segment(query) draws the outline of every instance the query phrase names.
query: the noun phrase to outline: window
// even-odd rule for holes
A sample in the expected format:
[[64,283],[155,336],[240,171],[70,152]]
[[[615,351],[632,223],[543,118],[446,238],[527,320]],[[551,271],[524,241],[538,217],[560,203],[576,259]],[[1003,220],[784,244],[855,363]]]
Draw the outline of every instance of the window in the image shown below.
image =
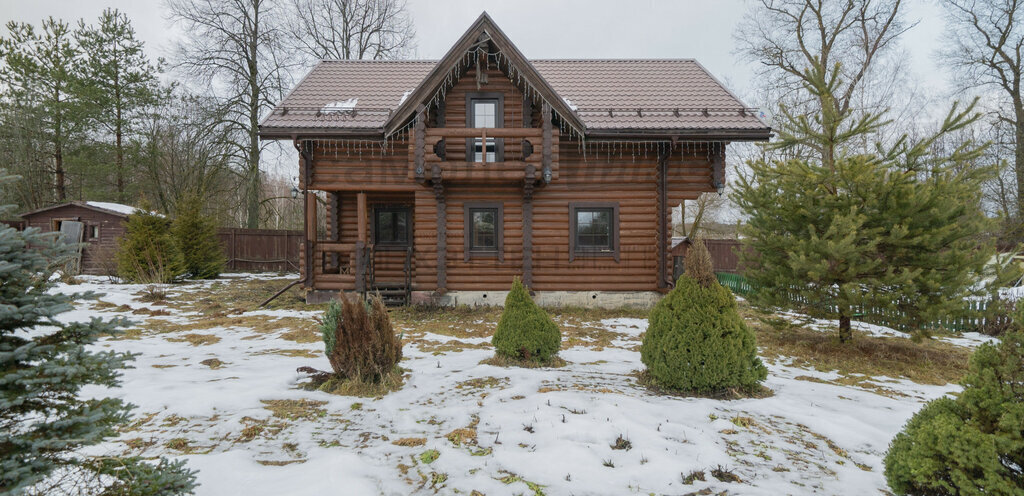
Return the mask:
[[91,239],[95,239],[100,237],[100,229],[98,225],[91,225],[93,226],[89,226],[90,232],[90,237]]
[[374,222],[374,239],[375,245],[384,247],[391,246],[405,247],[409,245],[410,235],[410,209],[407,207],[379,207],[375,209]]
[[[468,128],[498,128],[503,127],[503,95],[499,93],[469,93],[467,97],[467,115],[466,122]],[[476,162],[494,162],[503,160],[503,139],[497,138],[486,138],[486,141],[482,138],[467,138],[467,159]]]
[[464,237],[464,260],[468,261],[472,256],[493,256],[497,255],[498,259],[503,261],[503,207],[501,203],[466,203],[464,207],[465,230]]
[[586,203],[570,203],[570,261],[579,256],[610,256],[619,261],[619,238],[618,234],[619,212],[618,203]]

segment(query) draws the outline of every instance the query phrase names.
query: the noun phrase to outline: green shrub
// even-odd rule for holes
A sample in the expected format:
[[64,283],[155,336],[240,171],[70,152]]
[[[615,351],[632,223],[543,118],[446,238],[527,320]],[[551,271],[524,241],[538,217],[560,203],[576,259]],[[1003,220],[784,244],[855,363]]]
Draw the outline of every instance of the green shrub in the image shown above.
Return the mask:
[[999,345],[984,344],[972,355],[968,372],[962,382],[964,390],[957,399],[943,398],[932,401],[914,415],[892,442],[885,458],[885,475],[890,488],[898,494],[959,495],[1024,495],[1024,369],[1024,334],[1018,326],[1017,330],[1005,334]]
[[661,300],[650,313],[648,327],[641,344],[641,357],[650,377],[656,385],[670,389],[701,394],[715,393],[733,389],[755,391],[768,372],[757,355],[755,337],[738,313],[734,296],[714,279],[704,243],[698,240],[691,246],[687,256],[686,273],[680,277],[674,289]]
[[217,223],[212,217],[203,214],[201,197],[197,195],[191,195],[179,202],[172,228],[172,233],[182,255],[185,269],[187,276],[194,279],[210,279],[215,278],[223,271],[225,263],[225,255],[217,234]]
[[171,222],[159,215],[145,211],[137,211],[125,219],[125,235],[118,241],[118,251],[116,255],[118,276],[126,282],[139,283],[170,283],[181,277],[185,272],[184,260],[180,250],[170,232]]
[[558,352],[561,344],[561,334],[557,325],[546,312],[534,303],[527,290],[520,280],[516,278],[505,300],[504,307],[495,332],[492,339],[492,343],[496,349],[497,354],[509,358],[540,362],[550,361]]
[[356,296],[347,296],[343,294],[340,303],[332,303],[325,313],[321,327],[327,356],[336,377],[367,383],[381,381],[395,370],[401,358],[401,337],[395,334],[386,309],[379,296],[372,297],[368,302]]

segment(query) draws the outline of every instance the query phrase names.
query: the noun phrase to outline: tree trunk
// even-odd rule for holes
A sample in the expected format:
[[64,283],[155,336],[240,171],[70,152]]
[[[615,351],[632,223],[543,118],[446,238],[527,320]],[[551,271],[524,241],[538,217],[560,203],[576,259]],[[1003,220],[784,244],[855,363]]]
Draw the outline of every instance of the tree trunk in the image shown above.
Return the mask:
[[249,37],[247,54],[249,94],[248,110],[249,124],[248,135],[249,139],[248,152],[248,184],[246,194],[246,228],[255,229],[259,227],[260,187],[261,181],[259,165],[260,151],[258,132],[261,93],[260,78],[258,67],[258,46],[257,41],[261,35],[260,30],[260,16],[259,3],[255,3],[252,22],[252,32]]
[[1017,118],[1015,124],[1015,151],[1014,164],[1015,170],[1017,202],[1016,217],[1019,221],[1024,218],[1024,109],[1020,109],[1017,113]]
[[124,170],[123,151],[123,146],[122,142],[123,136],[122,115],[122,111],[119,82],[119,78],[115,75],[115,107],[116,111],[115,120],[116,178],[116,184],[118,199],[121,203],[126,203]]
[[844,314],[839,315],[839,339],[841,343],[846,343],[852,341],[851,321],[851,317]]

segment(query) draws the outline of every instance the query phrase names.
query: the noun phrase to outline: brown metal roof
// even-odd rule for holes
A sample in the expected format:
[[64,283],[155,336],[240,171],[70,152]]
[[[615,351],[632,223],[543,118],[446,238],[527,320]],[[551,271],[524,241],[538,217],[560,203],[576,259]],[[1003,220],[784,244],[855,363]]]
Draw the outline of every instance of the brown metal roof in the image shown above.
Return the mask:
[[[693,59],[569,60],[527,60],[517,58],[527,73],[536,70],[544,87],[550,87],[549,96],[563,101],[552,102],[560,113],[572,112],[571,120],[584,125],[588,134],[671,132],[684,134],[724,136],[739,139],[767,139],[771,129],[749,108]],[[437,66],[439,61],[386,61],[326,60],[319,63],[260,125],[263,137],[285,137],[293,134],[348,133],[380,134],[389,121],[406,119],[413,102],[400,105],[408,98],[418,98],[433,91],[424,79],[448,70]],[[485,33],[502,42],[510,55],[520,54],[487,15],[483,14],[460,40],[474,41],[477,33]],[[460,43],[456,43],[445,59],[461,57]]]

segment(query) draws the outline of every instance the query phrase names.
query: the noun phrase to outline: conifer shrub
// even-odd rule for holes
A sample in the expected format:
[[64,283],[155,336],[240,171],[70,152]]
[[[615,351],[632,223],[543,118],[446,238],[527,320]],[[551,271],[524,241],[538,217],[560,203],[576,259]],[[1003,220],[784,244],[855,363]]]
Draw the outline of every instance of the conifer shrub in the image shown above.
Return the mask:
[[700,394],[715,394],[727,391],[755,392],[767,375],[767,370],[757,356],[755,336],[738,313],[734,296],[715,279],[707,249],[702,240],[696,240],[687,253],[685,273],[679,278],[675,287],[652,310],[648,318],[649,324],[641,345],[641,358],[647,369],[647,378],[657,386],[682,392]]
[[884,460],[886,481],[896,494],[961,495],[1024,495],[1024,333],[1018,323],[1017,330],[1004,334],[1000,344],[984,344],[971,357],[968,372],[962,382],[964,390],[956,399],[945,397],[930,402],[912,417],[892,442]]
[[127,283],[170,283],[180,278],[185,272],[184,258],[171,232],[171,222],[164,217],[147,211],[137,211],[125,219],[125,233],[118,243],[118,251],[116,255],[118,276]]
[[[89,456],[85,450],[117,436],[117,429],[128,423],[132,407],[120,399],[97,397],[98,388],[82,396],[82,388],[87,386],[118,387],[122,370],[132,358],[131,354],[111,351],[100,351],[91,347],[101,336],[120,333],[124,320],[105,321],[95,318],[88,322],[67,322],[57,319],[57,315],[72,309],[72,300],[94,298],[92,294],[70,295],[52,292],[55,263],[73,254],[76,247],[61,244],[54,233],[41,233],[34,227],[21,232],[0,223],[0,401],[0,494],[103,494],[131,496],[191,494],[196,479],[184,462],[161,459],[152,462],[138,457]],[[0,186],[11,179],[0,172]],[[0,217],[12,209],[0,207]]]
[[334,374],[334,383],[347,380],[362,383],[380,383],[396,372],[401,356],[401,337],[395,333],[385,306],[380,297],[375,295],[367,301],[357,296],[342,295],[341,302],[332,302],[322,319],[321,330],[327,356]]
[[225,255],[217,234],[217,222],[210,216],[203,214],[201,197],[197,195],[190,195],[180,202],[176,211],[176,216],[172,224],[171,231],[177,245],[182,254],[186,276],[195,279],[210,279],[215,278],[223,271],[225,264]]
[[528,291],[521,281],[516,278],[505,300],[504,307],[492,340],[497,355],[510,359],[541,363],[551,362],[561,347],[561,334],[557,325],[548,314],[533,301]]

